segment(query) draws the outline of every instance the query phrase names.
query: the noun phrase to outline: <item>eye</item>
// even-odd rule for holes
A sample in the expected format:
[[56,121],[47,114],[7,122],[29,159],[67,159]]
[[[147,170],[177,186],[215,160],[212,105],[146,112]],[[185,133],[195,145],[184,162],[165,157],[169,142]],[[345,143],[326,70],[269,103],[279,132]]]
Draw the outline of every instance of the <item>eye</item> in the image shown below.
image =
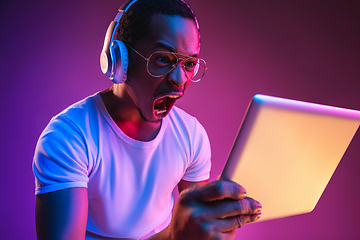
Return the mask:
[[159,54],[154,54],[154,55],[151,60],[152,60],[154,65],[158,67],[165,67],[169,66],[172,62],[171,59],[171,55],[167,54],[163,54],[157,53]]
[[198,64],[198,60],[196,59],[189,59],[185,61],[184,62],[183,64],[184,66],[187,71],[194,71],[197,64]]

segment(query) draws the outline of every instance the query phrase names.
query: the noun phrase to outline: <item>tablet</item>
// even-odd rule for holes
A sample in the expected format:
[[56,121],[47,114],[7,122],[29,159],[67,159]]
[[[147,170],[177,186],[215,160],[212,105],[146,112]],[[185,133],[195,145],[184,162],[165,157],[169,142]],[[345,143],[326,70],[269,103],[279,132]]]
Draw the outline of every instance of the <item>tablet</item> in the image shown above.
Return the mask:
[[358,128],[360,123],[360,111],[353,110],[293,100],[257,94],[253,97],[239,131],[220,178],[237,182],[246,188],[248,196],[258,200],[262,205],[262,216],[259,221],[268,220],[311,212],[314,208],[335,170]]

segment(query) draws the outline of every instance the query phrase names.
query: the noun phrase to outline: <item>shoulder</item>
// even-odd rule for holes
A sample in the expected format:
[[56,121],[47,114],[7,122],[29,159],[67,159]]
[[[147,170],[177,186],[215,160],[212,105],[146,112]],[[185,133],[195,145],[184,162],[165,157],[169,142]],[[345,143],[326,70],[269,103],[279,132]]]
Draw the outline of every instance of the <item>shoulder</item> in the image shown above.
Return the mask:
[[98,115],[100,111],[98,106],[100,97],[99,93],[96,93],[71,105],[53,117],[52,118],[45,129],[45,130],[61,129],[65,127],[71,129],[76,130],[76,128],[85,128],[88,123],[90,119],[92,121],[97,119],[96,115]]
[[201,136],[207,138],[207,134],[204,127],[202,125],[197,119],[197,118],[193,116],[181,109],[175,106],[174,106],[172,110],[169,115],[169,119],[172,126],[181,129],[186,132],[189,136],[191,138]]
[[77,141],[78,145],[83,145],[87,138],[87,135],[92,132],[91,127],[96,127],[95,122],[97,118],[96,115],[98,111],[96,105],[97,98],[101,96],[95,94],[73,104],[52,118],[43,131],[38,141],[38,144],[47,145],[51,146],[66,145],[70,143],[70,141],[73,146]]
[[65,109],[55,116],[54,115],[53,119],[64,117],[65,117],[69,119],[75,119],[79,118],[81,119],[96,109],[98,107],[96,107],[100,98],[100,95],[101,94],[97,93],[95,94],[87,97],[71,105]]
[[184,125],[191,128],[196,127],[197,124],[201,125],[197,119],[193,116],[183,110],[178,107],[174,106],[172,109],[172,110],[169,115],[169,117],[172,122],[176,122],[180,124]]

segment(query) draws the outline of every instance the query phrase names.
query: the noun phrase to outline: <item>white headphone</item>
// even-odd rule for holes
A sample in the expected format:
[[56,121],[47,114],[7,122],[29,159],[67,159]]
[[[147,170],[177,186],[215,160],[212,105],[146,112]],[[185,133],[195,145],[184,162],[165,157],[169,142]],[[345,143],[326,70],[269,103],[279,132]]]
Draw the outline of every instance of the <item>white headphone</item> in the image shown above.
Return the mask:
[[128,62],[128,52],[125,44],[121,41],[114,39],[119,22],[122,16],[137,0],[130,0],[120,7],[116,16],[114,20],[110,24],[107,30],[105,37],[104,44],[100,57],[100,64],[102,72],[111,80],[116,84],[122,83],[126,81],[127,76]]

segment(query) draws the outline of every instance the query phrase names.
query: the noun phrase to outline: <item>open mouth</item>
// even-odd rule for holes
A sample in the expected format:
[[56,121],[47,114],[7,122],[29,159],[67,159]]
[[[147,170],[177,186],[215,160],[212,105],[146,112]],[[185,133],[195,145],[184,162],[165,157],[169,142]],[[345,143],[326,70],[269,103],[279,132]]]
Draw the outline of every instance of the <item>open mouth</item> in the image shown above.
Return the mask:
[[173,106],[175,104],[176,100],[183,96],[181,95],[183,94],[170,94],[157,99],[156,99],[153,105],[154,115],[158,116],[159,117],[163,117],[167,115],[167,114]]

